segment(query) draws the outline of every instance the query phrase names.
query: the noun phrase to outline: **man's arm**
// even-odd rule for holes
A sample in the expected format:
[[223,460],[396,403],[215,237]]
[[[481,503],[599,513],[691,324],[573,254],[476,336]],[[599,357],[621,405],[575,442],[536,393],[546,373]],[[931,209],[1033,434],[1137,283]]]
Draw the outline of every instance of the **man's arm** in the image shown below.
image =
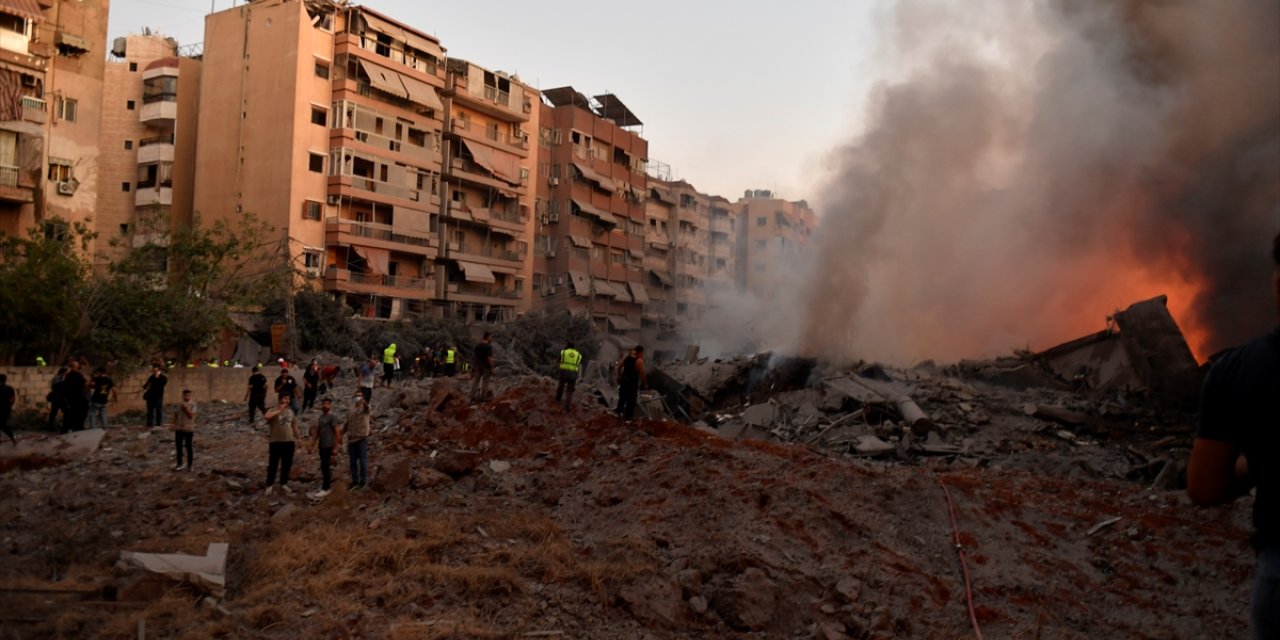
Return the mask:
[[1229,442],[1196,437],[1187,471],[1187,492],[1193,503],[1200,506],[1211,506],[1229,502],[1247,493],[1253,486],[1253,482],[1249,476],[1247,462],[1236,446]]

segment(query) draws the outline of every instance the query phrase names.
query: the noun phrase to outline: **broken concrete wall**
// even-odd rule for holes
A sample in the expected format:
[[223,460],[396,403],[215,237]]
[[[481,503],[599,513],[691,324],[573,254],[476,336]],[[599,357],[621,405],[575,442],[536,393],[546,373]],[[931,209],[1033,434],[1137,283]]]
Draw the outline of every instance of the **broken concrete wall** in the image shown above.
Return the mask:
[[1144,380],[1155,397],[1174,404],[1195,403],[1202,380],[1199,367],[1181,331],[1167,308],[1167,297],[1162,295],[1152,299],[1136,303],[1113,317],[1120,330],[1120,339],[1124,345],[1137,375]]

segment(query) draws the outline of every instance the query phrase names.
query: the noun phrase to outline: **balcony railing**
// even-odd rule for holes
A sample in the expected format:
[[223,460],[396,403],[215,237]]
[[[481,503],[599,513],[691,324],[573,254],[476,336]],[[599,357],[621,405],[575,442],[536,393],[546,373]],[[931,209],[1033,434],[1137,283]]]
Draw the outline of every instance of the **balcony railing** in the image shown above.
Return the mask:
[[513,224],[523,224],[524,221],[518,211],[506,211],[499,209],[490,209],[490,218]]
[[145,104],[150,104],[158,102],[177,102],[177,94],[166,92],[164,93],[160,93],[148,95],[144,95],[143,102]]
[[0,165],[0,187],[11,187],[15,188],[19,186],[19,181],[20,169],[15,166],[8,166]]
[[479,285],[463,283],[456,284],[456,293],[463,295],[481,296],[484,297],[517,300],[520,298],[520,292],[499,287]]
[[491,247],[485,246],[479,247],[466,243],[452,243],[448,246],[452,252],[457,253],[515,262],[519,262],[523,261],[527,253],[507,250],[496,250]]
[[360,176],[343,174],[352,181],[352,187],[356,189],[409,200],[415,202],[420,201],[420,190],[399,185],[395,185]]
[[40,111],[45,111],[47,104],[45,100],[31,96],[25,96],[25,95],[20,98],[22,108]]
[[350,271],[349,280],[354,284],[391,287],[399,289],[428,290],[430,280],[425,278],[417,278],[405,276],[387,276]]
[[349,232],[353,235],[396,243],[427,247],[433,246],[431,235],[424,233],[417,233],[394,230],[390,226],[378,223],[362,222],[334,217],[328,217],[326,221],[326,228],[339,228],[343,226],[349,227]]
[[175,136],[172,134],[168,135],[141,139],[139,143],[139,147],[145,147],[158,144],[167,144],[172,145],[175,141]]
[[486,85],[484,89],[484,98],[489,101],[506,106],[510,104],[510,94],[506,91],[502,91],[495,87]]

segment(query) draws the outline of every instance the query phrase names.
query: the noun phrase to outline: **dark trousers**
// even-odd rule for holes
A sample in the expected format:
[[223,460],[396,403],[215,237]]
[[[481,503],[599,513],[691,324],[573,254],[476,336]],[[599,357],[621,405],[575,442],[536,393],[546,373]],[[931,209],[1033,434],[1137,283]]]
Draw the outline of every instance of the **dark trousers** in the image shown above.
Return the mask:
[[63,410],[63,433],[67,432],[83,430],[88,411],[87,403],[83,402],[71,402],[66,405]]
[[65,410],[63,404],[60,400],[55,399],[50,402],[50,406],[47,423],[47,428],[51,430],[55,427],[57,415],[62,411],[65,419]]
[[146,427],[159,426],[163,424],[163,409],[162,411],[163,402],[163,398],[146,398]]
[[368,387],[360,386],[359,390],[363,397],[366,403],[371,403],[372,397],[372,387]]
[[177,466],[183,466],[183,453],[185,447],[186,457],[186,467],[191,468],[193,461],[193,439],[194,433],[189,431],[185,431],[177,430],[175,434],[176,454]]
[[571,409],[578,373],[574,371],[560,370],[559,375],[559,380],[555,397],[555,401],[559,404],[563,395],[564,401],[564,409],[567,411]]
[[332,473],[331,466],[334,447],[318,447],[322,481],[322,489],[326,491],[330,489],[332,480]]
[[16,446],[16,438],[13,430],[9,423],[11,416],[11,410],[6,406],[4,411],[0,412],[0,430],[11,439],[11,440]]
[[304,411],[314,405],[317,397],[317,391],[316,387],[304,387],[302,408]]
[[289,480],[296,446],[296,442],[270,442],[269,447],[269,459],[267,481],[268,487],[275,483],[278,467],[280,472],[280,485],[286,485]]
[[367,439],[362,439],[351,442],[348,442],[348,452],[351,480],[352,484],[359,486],[367,484],[368,479],[367,475],[368,457],[368,444]]
[[616,412],[627,420],[632,420],[636,406],[638,393],[638,384],[633,384],[623,383],[619,389],[619,399]]
[[266,397],[264,393],[263,395],[251,395],[249,399],[249,422],[252,423],[255,418],[255,412],[261,412],[265,417],[266,408],[265,403]]

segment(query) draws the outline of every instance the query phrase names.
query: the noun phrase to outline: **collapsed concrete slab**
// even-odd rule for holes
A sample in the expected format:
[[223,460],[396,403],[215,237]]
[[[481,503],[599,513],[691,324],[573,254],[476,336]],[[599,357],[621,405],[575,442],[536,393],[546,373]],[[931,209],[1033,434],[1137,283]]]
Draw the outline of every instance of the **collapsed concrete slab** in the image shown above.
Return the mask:
[[98,450],[105,434],[103,429],[90,429],[60,435],[24,438],[13,447],[0,447],[0,472],[16,469],[33,469],[59,465],[88,457]]
[[226,562],[229,545],[225,543],[210,543],[205,556],[196,556],[185,554],[160,554],[123,551],[120,555],[120,564],[126,567],[140,568],[150,573],[188,584],[215,597],[221,598],[225,591]]

